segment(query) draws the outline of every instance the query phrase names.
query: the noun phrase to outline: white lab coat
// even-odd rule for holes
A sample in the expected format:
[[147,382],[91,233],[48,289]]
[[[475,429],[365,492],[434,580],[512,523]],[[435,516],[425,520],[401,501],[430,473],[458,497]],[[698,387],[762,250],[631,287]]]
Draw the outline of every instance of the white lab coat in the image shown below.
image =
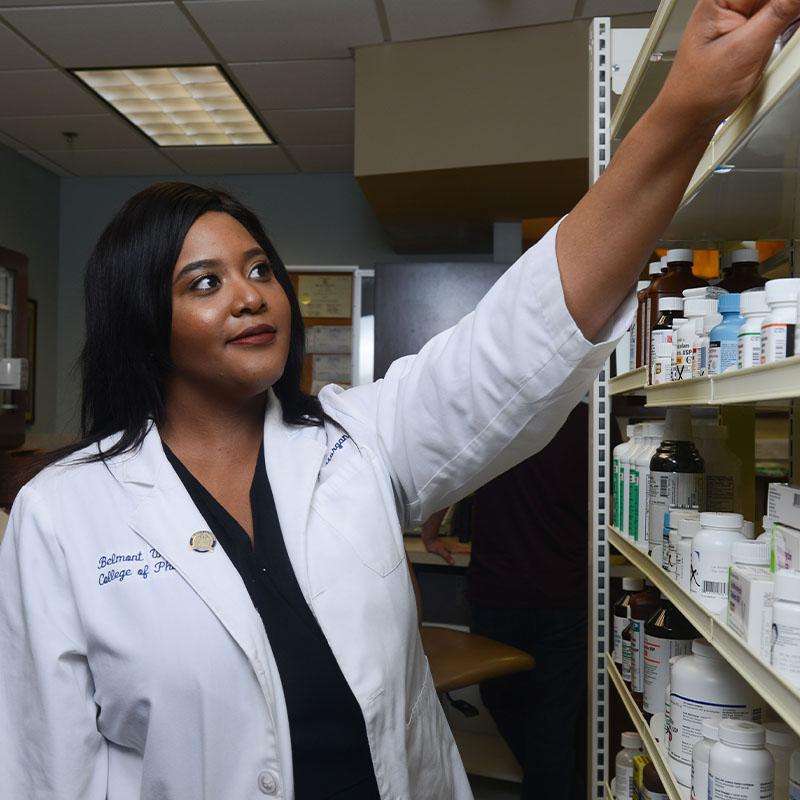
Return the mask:
[[[236,800],[293,796],[290,736],[278,672],[261,621],[238,574],[219,546],[207,553],[189,548],[192,533],[209,529],[163,454],[157,430],[151,429],[139,451],[104,463],[55,465],[44,470],[19,493],[0,552],[0,796],[5,800]],[[553,232],[509,270],[471,315],[427,345],[420,354],[394,363],[383,381],[345,391],[327,386],[319,396],[324,408],[353,438],[335,427],[288,427],[282,421],[278,400],[270,394],[264,429],[265,457],[286,547],[298,581],[363,711],[378,784],[384,800],[463,800],[472,794],[433,686],[418,634],[415,604],[404,553],[402,529],[455,500],[543,446],[584,393],[627,323],[634,303],[630,297],[607,328],[605,345],[587,343],[566,311],[556,263]]]

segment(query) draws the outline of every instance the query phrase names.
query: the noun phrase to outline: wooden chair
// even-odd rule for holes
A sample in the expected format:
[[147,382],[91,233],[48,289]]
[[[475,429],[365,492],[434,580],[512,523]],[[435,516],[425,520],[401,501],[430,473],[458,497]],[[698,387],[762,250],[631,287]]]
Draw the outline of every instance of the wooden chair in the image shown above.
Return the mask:
[[409,561],[409,568],[415,593],[420,631],[424,651],[428,660],[437,693],[445,693],[494,678],[501,677],[533,669],[535,665],[535,658],[526,652],[486,637],[445,627],[421,625],[422,607],[420,590],[413,568]]

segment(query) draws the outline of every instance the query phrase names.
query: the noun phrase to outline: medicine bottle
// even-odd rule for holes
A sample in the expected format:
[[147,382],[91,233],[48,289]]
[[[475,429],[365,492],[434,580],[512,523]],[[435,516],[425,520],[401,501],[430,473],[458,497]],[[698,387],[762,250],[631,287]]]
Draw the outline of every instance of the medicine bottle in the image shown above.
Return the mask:
[[703,377],[708,375],[709,334],[712,329],[722,321],[722,315],[715,312],[704,316],[694,343],[693,364],[693,377]]
[[613,509],[614,525],[621,530],[622,526],[622,520],[621,509],[625,494],[624,490],[625,480],[620,481],[620,465],[622,460],[627,452],[633,449],[635,443],[633,439],[635,427],[635,424],[627,424],[626,431],[627,440],[614,448],[613,453]]
[[741,565],[750,566],[769,567],[771,558],[771,550],[769,542],[743,539],[735,541],[732,546],[732,565]]
[[685,519],[691,519],[697,521],[697,530],[699,530],[699,512],[694,509],[670,509],[669,515],[670,521],[670,528],[668,534],[665,526],[665,540],[663,544],[663,555],[662,566],[664,570],[675,578],[677,570],[677,556],[678,546],[681,536],[679,530],[680,522]]
[[613,660],[620,667],[622,663],[622,632],[629,623],[629,615],[630,599],[633,594],[643,590],[644,586],[643,578],[623,577],[622,582],[623,595],[613,604],[614,639]]
[[631,665],[632,661],[631,644],[631,631],[630,620],[623,630],[621,637],[622,655],[621,676],[626,686],[630,689],[631,685]]
[[693,363],[695,347],[698,332],[702,329],[703,319],[706,315],[716,313],[718,301],[713,298],[696,298],[692,297],[684,300],[683,316],[687,319],[686,323],[680,326],[677,332],[676,361],[676,374],[678,381],[693,377],[694,368]]
[[763,288],[766,281],[758,272],[758,267],[760,260],[759,251],[755,249],[739,249],[733,251],[730,256],[730,267],[717,286],[733,293],[740,293],[753,289]]
[[643,366],[646,362],[645,343],[649,343],[649,323],[647,319],[647,300],[649,296],[649,291],[655,278],[659,277],[665,267],[659,260],[648,265],[648,280],[645,286],[637,291],[637,311],[634,323],[635,334],[632,338],[632,343],[635,347],[634,358],[636,368]]
[[669,681],[670,660],[673,656],[690,654],[692,642],[697,636],[697,632],[689,622],[662,593],[660,599],[660,606],[647,620],[644,627],[644,676],[643,711],[645,718],[649,721],[653,714],[664,712],[664,704],[665,688]]
[[730,294],[721,295],[718,301],[718,311],[723,317],[722,321],[709,332],[709,340],[708,374],[713,375],[723,374],[728,371],[737,369],[738,361],[738,336],[739,330],[745,320],[740,313],[740,294]]
[[678,330],[689,321],[683,316],[673,318],[672,325],[672,335],[671,339],[672,343],[671,368],[671,381],[675,381],[680,380],[678,368]]
[[616,791],[616,800],[636,800],[633,793],[633,756],[644,753],[641,737],[635,732],[622,732],[621,737],[621,744],[623,749],[618,752],[615,761]]
[[637,353],[640,346],[638,342],[640,335],[639,327],[640,322],[638,310],[640,306],[643,295],[650,283],[649,279],[645,281],[639,280],[636,287],[637,301],[637,312],[627,332],[619,341],[615,350],[616,370],[617,375],[636,369]]
[[672,730],[669,745],[669,765],[677,781],[686,787],[690,786],[691,776],[691,760],[693,748],[702,735],[702,720],[707,719],[743,719],[760,723],[762,716],[762,702],[752,687],[741,678],[704,639],[696,639],[692,644],[692,654],[682,657],[672,666],[670,676],[670,713]]
[[718,725],[719,740],[712,746],[709,756],[709,800],[774,800],[774,764],[772,756],[765,747],[765,730],[762,725],[744,720],[724,719]]
[[800,748],[797,748],[792,754],[790,765],[790,800],[800,800]]
[[785,569],[777,572],[774,579],[774,596],[772,630],[772,641],[771,662],[776,671],[780,674],[794,687],[800,689],[800,572]]
[[714,743],[718,741],[718,731],[719,719],[704,719],[701,728],[702,738],[697,741],[692,752],[691,779],[691,787],[690,796],[691,800],[706,800],[708,796],[708,764],[710,751]]
[[643,706],[644,676],[644,663],[645,651],[644,647],[645,629],[645,623],[661,605],[661,593],[653,585],[647,585],[643,591],[633,595],[630,602],[631,656],[631,693],[634,700],[641,710]]
[[[650,341],[650,353],[649,364],[653,364],[655,360],[655,349],[659,344],[672,343],[673,325],[674,320],[682,317],[683,298],[679,296],[661,297],[659,304],[658,313],[652,327]],[[653,382],[651,368],[651,383]]]
[[619,484],[620,496],[620,519],[619,528],[621,533],[627,536],[629,531],[630,523],[630,507],[629,498],[631,465],[630,459],[642,443],[643,437],[644,423],[637,423],[634,427],[630,447],[623,452],[620,458],[619,472],[620,476]]
[[764,725],[766,732],[766,747],[773,757],[775,768],[775,783],[774,792],[775,800],[789,800],[790,765],[792,753],[800,744],[800,739],[786,723],[780,722],[769,722]]
[[642,423],[642,442],[630,455],[630,474],[628,495],[629,499],[629,517],[628,536],[639,549],[647,554],[649,537],[648,522],[647,490],[649,485],[650,463],[652,457],[662,442],[664,434],[664,423]]
[[653,549],[662,545],[664,514],[672,507],[698,509],[702,495],[704,464],[691,436],[691,418],[687,409],[669,408],[667,412],[664,440],[654,454],[650,464],[650,503],[648,529],[650,534],[649,549],[652,554]]
[[[705,286],[707,282],[693,275],[692,268],[694,257],[693,251],[689,249],[673,249],[668,251],[665,258],[667,266],[662,275],[654,279],[648,291],[650,330],[652,331],[658,318],[658,302],[663,297],[682,297],[683,290],[688,288]],[[650,343],[648,342],[647,358],[649,367],[651,355]]]
[[704,463],[705,471],[703,507],[705,511],[726,512],[741,512],[742,463],[740,458],[727,447],[728,427],[723,425],[696,424],[692,426],[693,437]]
[[740,312],[745,321],[740,327],[737,340],[738,360],[738,369],[746,368],[759,365],[761,361],[761,328],[764,320],[769,312],[765,297],[765,291],[761,289],[744,292],[740,297]]
[[652,366],[651,373],[651,384],[656,385],[671,381],[672,346],[670,342],[662,342],[655,345],[654,350],[654,356],[655,360]]
[[679,522],[675,561],[675,571],[674,576],[677,583],[687,592],[691,592],[691,561],[692,541],[700,530],[699,512],[696,518],[684,519]]
[[762,320],[761,341],[761,364],[782,360],[794,355],[795,330],[797,319],[797,300],[800,289],[800,278],[786,278],[767,281],[765,289],[765,299],[770,310],[768,315]]
[[721,618],[726,614],[728,597],[729,571],[732,561],[732,546],[734,541],[745,539],[741,531],[743,520],[742,514],[730,513],[706,512],[700,514],[701,529],[692,541],[691,560],[691,576],[690,591],[709,612]]
[[653,762],[652,761],[645,766],[643,774],[642,800],[669,800],[669,797]]

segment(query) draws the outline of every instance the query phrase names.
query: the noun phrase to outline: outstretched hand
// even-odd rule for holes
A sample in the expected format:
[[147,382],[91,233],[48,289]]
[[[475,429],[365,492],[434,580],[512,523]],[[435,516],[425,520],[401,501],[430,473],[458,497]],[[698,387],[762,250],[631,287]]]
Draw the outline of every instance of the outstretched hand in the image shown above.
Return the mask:
[[676,58],[662,92],[662,100],[674,104],[679,113],[686,115],[687,121],[701,128],[715,127],[732,112],[753,88],[769,59],[776,39],[800,14],[800,0],[699,0],[686,28]]

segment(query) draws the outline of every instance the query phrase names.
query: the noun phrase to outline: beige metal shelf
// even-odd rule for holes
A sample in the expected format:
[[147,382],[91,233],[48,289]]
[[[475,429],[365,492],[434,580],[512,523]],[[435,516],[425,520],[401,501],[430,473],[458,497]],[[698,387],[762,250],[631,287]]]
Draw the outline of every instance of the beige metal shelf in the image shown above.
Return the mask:
[[688,593],[681,587],[653,560],[634,545],[614,527],[609,526],[609,542],[662,591],[695,628],[761,696],[783,719],[800,736],[800,692],[787,683],[771,666],[757,655],[732,631],[723,622],[712,615]]
[[608,782],[606,782],[605,787],[605,796],[606,800],[615,800],[615,799],[610,786]]
[[622,94],[612,114],[610,129],[612,141],[621,141],[656,97],[668,74],[684,29],[697,0],[662,0],[658,8]]
[[607,672],[613,684],[617,690],[632,721],[642,739],[645,748],[655,766],[670,800],[689,800],[691,790],[677,783],[667,764],[667,757],[660,745],[652,735],[649,725],[634,701],[619,672],[616,667],[611,654],[605,654]]
[[647,399],[646,405],[652,407],[706,405],[755,404],[789,400],[800,397],[800,355],[778,362],[735,371],[716,376],[697,378],[645,387],[645,367],[614,377],[609,383],[609,394],[614,395],[636,391],[644,391]]
[[647,382],[647,371],[646,367],[641,367],[619,375],[609,380],[609,395],[615,395],[636,392],[645,389]]

